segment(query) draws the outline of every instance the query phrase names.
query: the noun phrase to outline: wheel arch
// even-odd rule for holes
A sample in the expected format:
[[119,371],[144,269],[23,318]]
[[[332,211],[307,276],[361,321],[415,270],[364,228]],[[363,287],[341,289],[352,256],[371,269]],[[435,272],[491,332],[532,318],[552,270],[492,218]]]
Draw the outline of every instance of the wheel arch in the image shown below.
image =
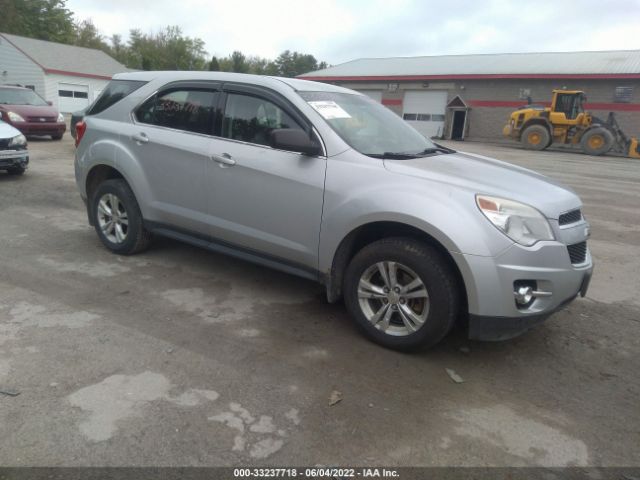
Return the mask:
[[[135,181],[131,181],[130,176],[125,169],[113,164],[107,163],[96,163],[88,170],[84,183],[87,202],[86,202],[89,224],[93,226],[93,217],[91,214],[91,207],[93,200],[93,194],[100,184],[106,180],[115,179],[121,179],[125,181],[134,194],[139,203],[140,201],[139,192]],[[143,205],[139,204],[141,211],[144,215]]]
[[106,141],[97,143],[92,148],[92,158],[85,164],[87,173],[84,177],[84,185],[87,202],[87,213],[91,216],[90,207],[92,199],[92,193],[102,181],[114,178],[121,178],[126,182],[134,194],[144,218],[150,217],[149,205],[150,201],[150,191],[147,178],[143,170],[133,154],[121,144]]
[[359,226],[350,231],[340,242],[334,254],[330,270],[325,274],[324,281],[327,293],[327,300],[331,303],[335,303],[342,297],[344,273],[350,261],[357,252],[367,245],[383,238],[396,237],[403,237],[412,238],[424,242],[437,250],[450,265],[456,278],[456,282],[461,298],[465,301],[460,311],[467,312],[467,291],[459,265],[446,247],[434,236],[419,228],[409,224],[396,221],[373,221]]
[[521,139],[524,131],[529,127],[535,125],[541,125],[547,129],[551,138],[553,137],[552,133],[553,131],[552,126],[549,121],[545,118],[540,117],[536,117],[530,119],[524,123],[520,129],[520,133],[518,139]]

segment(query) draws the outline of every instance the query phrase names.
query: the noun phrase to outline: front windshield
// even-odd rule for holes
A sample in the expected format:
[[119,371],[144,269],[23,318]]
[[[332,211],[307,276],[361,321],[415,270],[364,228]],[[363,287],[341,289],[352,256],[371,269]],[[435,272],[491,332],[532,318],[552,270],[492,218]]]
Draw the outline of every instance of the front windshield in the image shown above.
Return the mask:
[[17,105],[48,106],[48,105],[44,99],[31,90],[27,89],[0,88],[0,104]]
[[423,136],[390,110],[366,96],[357,94],[328,92],[299,92],[302,98],[323,117],[336,133],[348,144],[353,148],[363,154],[376,157],[383,157],[393,154],[417,155],[438,148],[433,142]]

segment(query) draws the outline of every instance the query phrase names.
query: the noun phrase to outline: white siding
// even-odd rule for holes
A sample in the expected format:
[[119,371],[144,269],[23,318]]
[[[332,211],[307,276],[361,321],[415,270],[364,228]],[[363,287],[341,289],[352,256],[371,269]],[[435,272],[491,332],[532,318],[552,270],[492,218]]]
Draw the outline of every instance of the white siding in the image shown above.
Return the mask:
[[37,93],[44,97],[45,91],[44,72],[40,67],[21,52],[11,45],[7,40],[0,36],[0,84],[10,84],[33,85]]
[[[45,98],[52,101],[55,107],[59,108],[58,92],[60,83],[67,84],[71,84],[88,88],[89,94],[88,100],[90,104],[96,97],[106,86],[110,80],[98,79],[69,75],[51,74],[47,74],[45,77]],[[73,113],[71,112],[62,112],[65,113]]]

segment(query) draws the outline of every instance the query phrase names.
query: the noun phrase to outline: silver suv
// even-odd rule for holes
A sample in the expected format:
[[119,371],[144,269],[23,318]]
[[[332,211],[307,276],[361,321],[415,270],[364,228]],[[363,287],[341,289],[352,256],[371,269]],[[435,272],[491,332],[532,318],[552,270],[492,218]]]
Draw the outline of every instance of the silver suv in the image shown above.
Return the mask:
[[571,190],[537,173],[482,156],[456,152],[430,142],[388,109],[356,92],[327,84],[291,79],[213,72],[140,72],[117,75],[77,126],[76,180],[91,222],[104,246],[118,254],[132,254],[147,248],[152,234],[164,235],[323,283],[330,303],[343,299],[356,324],[371,339],[387,347],[404,350],[432,346],[441,340],[458,320],[467,321],[470,338],[492,340],[511,338],[529,329],[580,294],[584,296],[592,271],[592,260],[586,243],[590,230],[581,212],[581,201]]

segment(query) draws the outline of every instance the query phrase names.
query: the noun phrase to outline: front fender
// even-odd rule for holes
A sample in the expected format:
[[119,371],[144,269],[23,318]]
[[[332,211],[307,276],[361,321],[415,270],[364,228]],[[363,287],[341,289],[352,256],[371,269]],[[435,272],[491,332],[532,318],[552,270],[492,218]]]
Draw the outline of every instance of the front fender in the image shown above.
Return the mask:
[[352,231],[367,224],[377,222],[396,222],[419,229],[434,238],[449,252],[483,256],[495,256],[509,247],[513,243],[500,232],[482,215],[475,203],[475,193],[443,183],[391,173],[380,164],[364,165],[360,162],[332,160],[328,164],[319,252],[319,270],[324,273],[330,270],[335,254],[342,240]]

